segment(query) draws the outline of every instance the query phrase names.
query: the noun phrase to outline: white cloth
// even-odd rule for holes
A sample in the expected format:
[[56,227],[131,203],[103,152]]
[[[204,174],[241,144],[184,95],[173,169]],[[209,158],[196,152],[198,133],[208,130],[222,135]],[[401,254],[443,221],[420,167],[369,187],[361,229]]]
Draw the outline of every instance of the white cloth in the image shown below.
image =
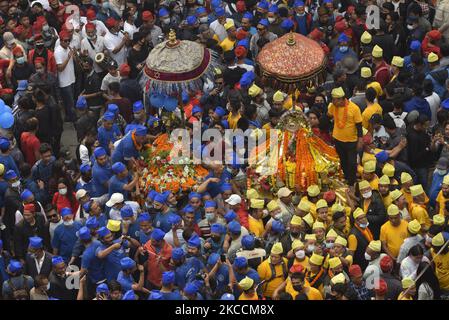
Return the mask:
[[[415,280],[417,276],[417,274],[416,274],[419,264],[420,263],[416,263],[410,258],[412,257],[408,256],[402,260],[400,267],[400,274],[402,278],[410,277],[411,278]],[[430,263],[429,259],[425,256],[423,256],[422,262],[426,262],[430,264]]]
[[50,222],[49,225],[50,240],[52,241],[54,236],[54,232],[57,226],[61,225],[63,223],[63,219],[62,218],[56,223]]
[[138,28],[133,24],[131,24],[126,21],[124,23],[123,30],[128,33],[130,38],[133,39],[133,34],[138,31]]
[[429,104],[431,112],[431,121],[430,126],[433,127],[437,124],[437,112],[439,108],[441,100],[437,93],[433,92],[432,95],[425,97],[425,99]]
[[[76,81],[75,77],[74,64],[73,57],[71,57],[64,70],[61,72],[58,71],[58,75],[59,87],[62,88],[72,85]],[[63,64],[66,60],[70,51],[69,48],[65,49],[61,46],[57,46],[54,53],[55,59],[57,65]]]
[[421,284],[418,289],[418,300],[433,300],[434,298],[434,294],[433,290],[427,282],[425,282]]
[[[221,23],[217,20],[216,20],[210,24],[210,28],[212,29],[219,39],[219,42],[221,42],[227,37],[227,33],[225,27],[224,29],[224,25],[220,24]],[[226,23],[231,22],[233,22],[233,19],[227,18],[226,21]]]
[[[165,234],[164,239],[165,241],[173,247],[175,247],[173,237],[173,230],[171,230]],[[183,229],[178,229],[176,230],[178,239],[179,239],[180,247],[182,247],[186,242],[183,237],[182,235],[183,233]]]
[[37,258],[34,259],[37,271],[38,275],[39,274],[42,267],[43,262],[45,258],[46,252],[45,254],[45,250],[44,253],[41,258],[41,259],[38,260]]
[[118,72],[117,76],[114,76],[109,73],[103,78],[101,86],[101,88],[102,91],[107,91],[108,89],[109,84],[113,82],[120,82],[121,78],[119,73]]
[[[93,65],[95,72],[102,72],[103,70],[95,61],[95,57],[97,53],[102,53],[105,49],[104,41],[104,37],[98,35],[95,41],[90,41],[89,43],[89,39],[85,38],[81,41],[81,52],[84,52],[83,53],[87,51],[89,57],[94,61]],[[93,47],[92,49],[92,47],[90,43],[92,43]]]
[[119,66],[125,62],[127,54],[127,50],[126,46],[123,46],[117,53],[113,53],[113,50],[117,48],[120,44],[121,43],[124,36],[120,31],[117,35],[115,35],[110,32],[109,32],[105,35],[104,40],[105,46],[108,51],[110,56],[116,61]]
[[80,157],[81,161],[82,164],[86,164],[91,165],[90,160],[88,148],[85,145],[81,144],[79,148]]

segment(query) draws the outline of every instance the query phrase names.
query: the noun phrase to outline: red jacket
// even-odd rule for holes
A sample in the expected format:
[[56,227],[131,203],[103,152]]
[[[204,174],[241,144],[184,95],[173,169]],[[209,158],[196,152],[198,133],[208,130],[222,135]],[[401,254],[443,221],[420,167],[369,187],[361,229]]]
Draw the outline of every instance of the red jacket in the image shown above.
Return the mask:
[[384,61],[382,61],[377,67],[376,65],[375,73],[374,75],[375,79],[381,86],[383,89],[389,83],[391,75],[390,72],[390,66]]
[[[73,207],[71,204],[69,200],[66,196],[60,195],[59,192],[56,192],[53,197],[52,204],[56,206],[57,207],[57,211],[60,212],[62,208],[66,207],[71,208],[73,214],[75,215],[78,209],[79,205],[78,201],[75,200]],[[73,196],[75,199],[75,194],[73,191]]]
[[166,270],[170,270],[169,262],[170,262],[172,251],[172,247],[164,239],[163,246],[159,252],[157,253],[155,248],[151,244],[151,239],[143,247],[148,251],[149,255],[148,254],[147,268],[148,272],[147,276],[147,280],[155,286],[160,287],[162,283],[161,284],[162,278],[162,272],[158,264],[162,264]]
[[[47,72],[48,72],[56,76],[57,74],[57,67],[55,59],[54,54],[51,50],[46,49],[47,51],[47,59],[46,63],[47,67]],[[33,57],[35,52],[35,49],[31,49],[28,54],[28,63],[34,66],[34,61]]]

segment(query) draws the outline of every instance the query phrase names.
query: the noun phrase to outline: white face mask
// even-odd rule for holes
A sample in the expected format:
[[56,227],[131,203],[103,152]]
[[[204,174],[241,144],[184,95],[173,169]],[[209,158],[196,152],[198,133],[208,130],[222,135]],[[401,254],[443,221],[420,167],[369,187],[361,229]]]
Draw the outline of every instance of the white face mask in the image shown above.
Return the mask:
[[13,188],[18,188],[21,184],[21,183],[19,180],[11,184]]
[[369,224],[369,222],[365,223],[367,224],[359,224],[359,226],[363,229],[367,228]]
[[271,17],[267,19],[269,20],[268,21],[271,23],[273,23],[276,19]]
[[198,20],[202,23],[207,23],[208,22],[208,18],[206,15],[205,17],[202,17]]
[[412,30],[414,30],[414,26],[412,25],[407,24],[407,29],[411,31]]
[[282,217],[282,213],[278,213],[280,214],[276,214],[274,218],[276,220],[280,220]]
[[67,193],[67,188],[61,188],[63,189],[59,189],[59,194],[62,195],[66,195]]
[[295,252],[295,254],[296,258],[301,259],[303,259],[305,256],[305,251],[303,250],[299,250]]
[[364,199],[368,199],[371,198],[372,194],[372,191],[368,191],[370,192],[363,193],[362,196]]
[[169,24],[170,22],[170,18],[164,18],[166,19],[162,19],[162,22],[165,24]]
[[63,222],[65,226],[72,226],[74,222],[73,220],[67,220],[69,221],[65,221]]
[[371,256],[367,253],[365,252],[364,254],[365,260],[370,261],[371,261]]
[[211,221],[215,219],[215,214],[213,213],[206,213],[205,216],[208,221]]
[[310,252],[314,252],[315,250],[315,245],[308,245],[307,247],[307,251]]
[[446,175],[446,170],[438,169],[436,169],[436,171],[439,175],[443,176]]

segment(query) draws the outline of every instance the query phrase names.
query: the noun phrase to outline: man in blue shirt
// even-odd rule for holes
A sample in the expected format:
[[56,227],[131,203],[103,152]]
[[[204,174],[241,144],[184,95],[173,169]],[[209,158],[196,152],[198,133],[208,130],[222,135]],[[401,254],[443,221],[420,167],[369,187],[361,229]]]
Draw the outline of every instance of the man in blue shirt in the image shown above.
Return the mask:
[[174,290],[175,284],[175,273],[172,271],[167,271],[162,273],[162,286],[160,292],[162,296],[162,300],[182,300],[182,297],[178,290]]
[[52,240],[53,254],[56,255],[62,256],[65,263],[69,262],[72,255],[72,251],[77,240],[77,232],[82,226],[80,222],[73,220],[74,216],[70,208],[64,207],[66,208],[62,208],[60,214],[63,220],[63,224],[58,225],[54,231],[54,235]]
[[94,151],[94,155],[96,160],[92,170],[93,176],[93,190],[92,197],[101,197],[106,194],[108,194],[109,181],[113,174],[112,172],[111,165],[109,160],[105,149],[101,147],[97,147]]
[[199,292],[199,289],[197,284],[193,282],[188,282],[183,290],[184,295],[184,299],[182,300],[204,300],[202,296]]
[[[121,284],[123,293],[130,290],[139,291],[145,293],[151,293],[148,289],[144,288],[144,269],[143,265],[136,265],[135,261],[128,257],[124,257],[120,261],[122,271],[120,271],[117,277],[117,281]],[[139,272],[139,280],[136,284],[133,275],[137,269]]]
[[120,139],[122,135],[118,126],[114,123],[114,119],[115,115],[111,112],[106,112],[103,116],[103,121],[102,125],[98,129],[98,140],[101,147],[108,151],[110,150],[110,145]]
[[229,283],[229,273],[228,266],[220,261],[220,255],[216,253],[212,253],[209,257],[207,261],[206,267],[208,271],[209,275],[209,280],[210,284],[213,289],[213,297],[217,298],[223,295],[225,292]]
[[114,193],[122,193],[124,197],[125,201],[130,199],[129,192],[133,191],[138,183],[139,177],[140,176],[136,173],[133,178],[129,173],[129,172],[125,165],[121,162],[117,162],[112,165],[112,170],[114,174],[111,178],[109,182],[109,197]]
[[90,201],[86,202],[83,206],[84,212],[88,214],[90,219],[90,217],[95,217],[96,219],[97,224],[101,227],[106,226],[107,222],[107,218],[105,214],[102,213],[102,209],[98,202],[95,200],[91,199]]
[[88,164],[82,164],[79,169],[80,169],[80,173],[81,175],[77,182],[75,189],[75,191],[82,189],[86,190],[88,194],[93,194],[93,186],[92,173],[92,169],[90,165]]
[[155,209],[158,213],[156,215],[154,219],[153,224],[154,227],[162,229],[165,233],[169,232],[171,229],[171,224],[169,221],[170,216],[177,214],[175,213],[168,207],[167,202],[167,195],[161,194],[160,193],[155,196],[153,204]]
[[139,229],[134,236],[133,234],[129,235],[137,240],[138,240],[141,245],[145,244],[150,240],[152,231],[152,226],[151,217],[149,213],[145,212],[142,212],[137,219],[137,222],[139,226]]
[[201,207],[202,203],[202,195],[199,193],[195,192],[191,192],[189,195],[189,204],[191,208],[193,208],[195,215],[195,222],[197,223],[202,220],[204,209]]
[[139,153],[145,144],[147,132],[147,127],[140,125],[136,125],[135,129],[127,134],[118,144],[114,150],[112,154],[112,159],[113,163],[117,162],[121,162],[126,163],[133,158],[136,159],[139,157]]
[[221,224],[217,223],[211,225],[210,233],[210,237],[205,241],[204,248],[207,253],[213,253],[222,254],[223,250],[224,236],[226,232],[226,227]]
[[50,178],[52,174],[53,165],[56,159],[53,155],[51,146],[47,143],[42,143],[39,149],[40,156],[41,158],[33,165],[32,170],[32,179],[35,181],[43,181],[46,189],[48,192],[48,183]]
[[224,166],[221,164],[216,164],[205,178],[203,183],[199,186],[197,192],[202,193],[207,191],[211,196],[213,198],[214,198],[221,193],[221,185],[224,183],[229,183],[233,176],[226,170],[224,170]]
[[135,239],[138,234],[139,229],[139,225],[136,221],[136,218],[134,214],[133,209],[128,205],[126,205],[121,208],[120,212],[122,219],[122,235],[128,235],[134,239]]
[[186,259],[185,254],[182,248],[175,248],[172,252],[172,257],[173,263],[175,267],[175,282],[177,287],[182,290],[187,282],[191,282],[191,281],[195,280],[196,275],[200,273],[204,268],[204,264],[197,259],[193,258]]
[[[236,281],[239,282],[247,276],[252,279],[254,280],[255,284],[256,285],[260,283],[260,277],[256,270],[253,269],[248,266],[247,259],[244,257],[236,257],[234,261],[233,269]],[[235,296],[240,296],[242,292],[237,285],[235,286],[234,287],[234,292]]]
[[17,174],[19,175],[19,170],[16,164],[15,163],[13,158],[10,153],[10,148],[11,144],[9,140],[7,138],[1,137],[0,140],[0,163],[4,164],[5,170],[5,171],[12,170]]

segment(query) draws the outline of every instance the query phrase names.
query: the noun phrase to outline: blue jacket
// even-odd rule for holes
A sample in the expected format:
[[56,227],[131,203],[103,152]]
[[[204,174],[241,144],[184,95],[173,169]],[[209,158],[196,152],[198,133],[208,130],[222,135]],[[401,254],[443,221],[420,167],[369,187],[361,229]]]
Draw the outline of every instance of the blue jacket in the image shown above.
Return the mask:
[[435,207],[437,197],[439,192],[441,191],[444,175],[440,175],[438,172],[434,172],[432,178],[432,183],[428,191],[429,198],[430,202],[431,207]]
[[133,157],[137,159],[139,156],[139,151],[135,148],[131,133],[128,133],[119,143],[117,147],[114,150],[112,154],[112,163],[121,162],[125,163]]
[[431,111],[429,103],[424,98],[415,96],[408,101],[404,103],[404,111],[408,113],[415,110],[419,112],[419,114],[424,114],[428,117],[430,121],[431,117]]
[[77,221],[74,221],[72,226],[66,226],[63,224],[58,225],[55,230],[52,242],[52,247],[58,249],[58,254],[62,257],[67,264],[72,255],[72,252],[76,242],[77,242],[78,238],[76,234],[78,230],[82,227],[81,223]]

